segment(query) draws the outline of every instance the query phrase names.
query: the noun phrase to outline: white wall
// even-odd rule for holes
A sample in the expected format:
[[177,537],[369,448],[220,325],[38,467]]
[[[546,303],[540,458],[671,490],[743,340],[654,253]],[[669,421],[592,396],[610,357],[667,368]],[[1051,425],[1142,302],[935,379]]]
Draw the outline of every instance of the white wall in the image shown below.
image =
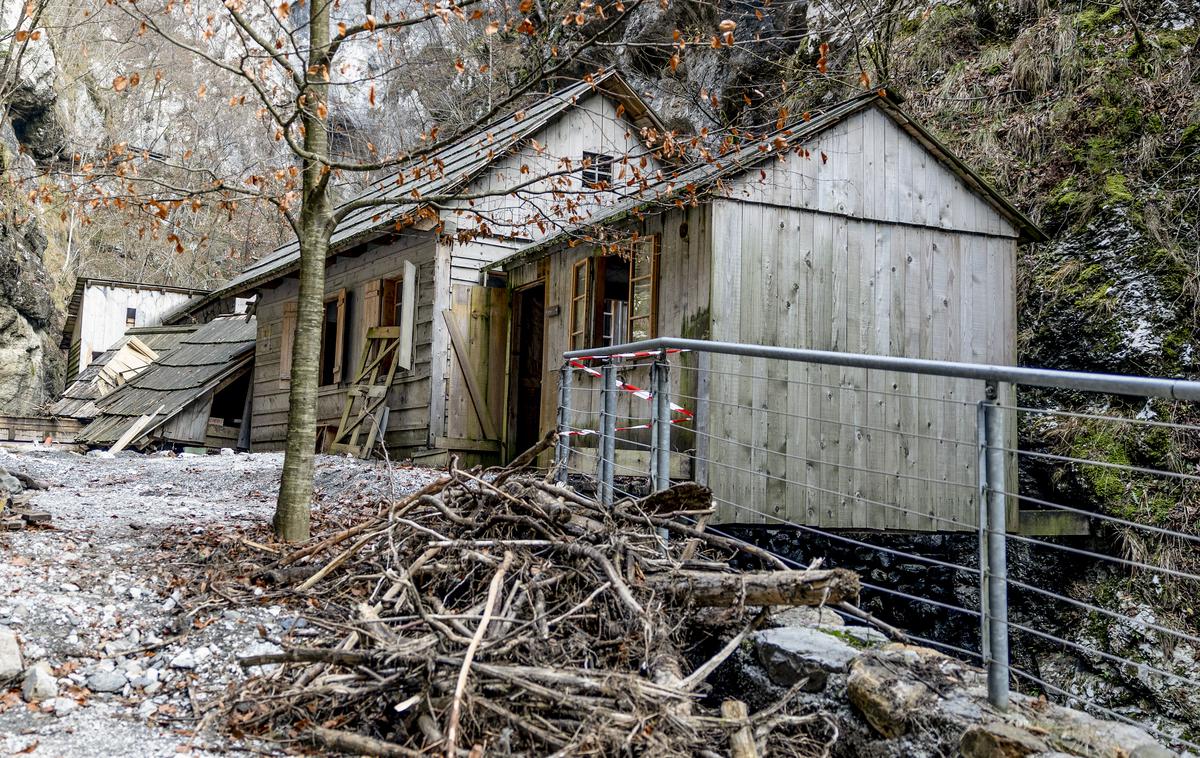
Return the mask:
[[90,284],[85,288],[78,318],[79,348],[79,373],[91,362],[92,354],[105,351],[123,337],[127,328],[126,317],[127,308],[136,308],[135,326],[153,326],[161,324],[162,317],[188,300],[192,297],[186,293],[149,289],[137,289],[108,285]]

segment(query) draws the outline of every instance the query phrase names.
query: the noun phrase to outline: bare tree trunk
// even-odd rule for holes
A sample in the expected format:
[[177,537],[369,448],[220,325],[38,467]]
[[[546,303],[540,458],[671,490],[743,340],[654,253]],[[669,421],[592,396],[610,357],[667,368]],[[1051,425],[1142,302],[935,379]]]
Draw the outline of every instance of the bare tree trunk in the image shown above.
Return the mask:
[[329,3],[312,3],[310,7],[310,43],[306,85],[301,98],[304,147],[309,156],[303,160],[303,195],[299,221],[300,283],[289,397],[289,413],[285,458],[273,526],[279,539],[292,542],[304,541],[310,538],[310,510],[313,491],[313,471],[316,440],[317,408],[326,257],[331,233],[332,206],[328,195],[328,168],[315,158],[329,158],[327,123],[328,59],[330,36]]

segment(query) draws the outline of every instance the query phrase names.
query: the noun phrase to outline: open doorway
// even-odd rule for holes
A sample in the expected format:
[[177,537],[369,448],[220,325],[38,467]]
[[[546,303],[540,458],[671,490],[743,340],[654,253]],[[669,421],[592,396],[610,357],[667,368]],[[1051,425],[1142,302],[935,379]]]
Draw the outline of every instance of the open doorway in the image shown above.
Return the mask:
[[514,292],[511,365],[513,369],[509,408],[509,457],[515,457],[536,443],[540,438],[540,423],[544,369],[543,354],[545,295],[545,284],[541,283]]

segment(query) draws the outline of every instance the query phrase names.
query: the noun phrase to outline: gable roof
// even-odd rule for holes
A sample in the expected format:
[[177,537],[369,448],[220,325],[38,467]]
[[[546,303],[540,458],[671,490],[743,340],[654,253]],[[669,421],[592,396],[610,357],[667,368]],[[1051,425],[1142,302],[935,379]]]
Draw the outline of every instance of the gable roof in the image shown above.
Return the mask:
[[[418,198],[446,194],[461,189],[483,171],[578,103],[580,99],[594,92],[604,93],[624,105],[624,116],[639,127],[653,127],[665,132],[665,127],[635,92],[615,71],[611,69],[587,80],[573,84],[550,95],[434,152],[403,165],[397,172],[378,182],[377,187],[353,199],[395,199],[396,204],[363,207],[350,212],[340,223],[330,239],[330,252],[344,249],[382,229],[415,217],[416,212],[428,204]],[[299,268],[299,245],[291,241],[250,266],[225,285],[169,314],[165,320],[170,321],[220,298],[241,293],[293,272]],[[439,167],[435,172],[425,167]]]
[[808,120],[800,119],[713,160],[696,162],[668,174],[638,195],[608,207],[589,220],[545,239],[532,243],[498,262],[498,266],[508,266],[546,254],[566,236],[612,223],[652,205],[674,200],[686,193],[696,192],[702,194],[720,181],[745,172],[797,146],[870,107],[877,107],[900,128],[914,138],[968,187],[1014,225],[1022,242],[1045,241],[1049,237],[1000,193],[969,167],[925,128],[900,108],[897,96],[886,91],[866,92],[835,105],[827,111]]
[[91,362],[66,388],[59,399],[47,409],[48,415],[70,417],[88,421],[98,413],[95,401],[127,382],[131,378],[147,368],[159,357],[157,353],[136,337],[127,335]]
[[106,445],[114,442],[144,415],[158,413],[131,444],[143,440],[195,401],[216,390],[228,379],[251,365],[257,328],[255,319],[242,316],[218,318],[198,328],[182,340],[177,348],[117,389],[96,402],[98,412],[94,419],[76,438],[77,442],[93,445]]

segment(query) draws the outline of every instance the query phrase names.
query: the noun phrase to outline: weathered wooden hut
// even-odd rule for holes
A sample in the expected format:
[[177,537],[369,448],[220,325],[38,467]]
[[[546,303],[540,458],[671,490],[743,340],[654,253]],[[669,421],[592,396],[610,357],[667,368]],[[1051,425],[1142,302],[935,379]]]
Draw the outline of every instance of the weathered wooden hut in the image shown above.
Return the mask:
[[[511,450],[555,424],[557,375],[564,351],[665,336],[997,364],[1016,363],[1016,254],[1019,245],[1044,238],[1040,230],[912,118],[886,93],[869,93],[671,175],[583,226],[535,243],[496,263],[506,274],[513,307],[508,407]],[[971,527],[976,522],[977,450],[974,403],[980,399],[978,385],[957,381],[720,357],[701,375],[694,355],[682,355],[671,380],[680,403],[695,409],[701,397],[708,403],[701,434],[679,424],[673,437],[672,475],[705,479],[714,489],[724,522],[785,520],[834,528],[941,530]],[[598,384],[581,375],[568,423],[585,431],[598,425]],[[647,470],[649,432],[629,431],[618,440],[618,475]],[[638,425],[650,413],[645,401],[624,393],[620,403],[621,425]],[[594,469],[596,436],[581,436],[575,442],[572,467]],[[645,369],[626,369],[626,381],[648,387]]]
[[197,328],[181,340],[177,346],[124,384],[96,401],[97,413],[89,425],[74,438],[76,442],[94,447],[129,446],[140,448],[155,446],[206,447],[245,447],[249,437],[249,392],[253,367],[256,325],[253,317],[238,315],[218,318]]
[[[610,72],[560,90],[443,149],[407,165],[364,197],[386,202],[349,212],[335,231],[326,270],[325,323],[321,356],[318,415],[327,449],[361,451],[367,428],[383,423],[385,443],[393,455],[437,463],[453,451],[468,460],[496,460],[501,455],[508,340],[508,292],[501,282],[486,286],[481,271],[529,242],[586,217],[590,209],[610,204],[659,168],[642,138],[642,129],[662,130],[662,125],[620,77]],[[222,297],[257,295],[258,328],[253,393],[252,445],[255,450],[281,449],[285,443],[292,348],[298,290],[299,251],[294,244],[280,248],[219,289],[187,306],[196,313]],[[376,404],[367,405],[366,385],[387,386]],[[364,358],[377,353],[392,353],[372,372]]]
[[207,294],[207,290],[85,277],[80,277],[76,281],[68,306],[60,347],[68,354],[67,380],[71,381],[85,369],[91,361],[116,344],[129,328],[160,325],[166,315],[196,297]]

